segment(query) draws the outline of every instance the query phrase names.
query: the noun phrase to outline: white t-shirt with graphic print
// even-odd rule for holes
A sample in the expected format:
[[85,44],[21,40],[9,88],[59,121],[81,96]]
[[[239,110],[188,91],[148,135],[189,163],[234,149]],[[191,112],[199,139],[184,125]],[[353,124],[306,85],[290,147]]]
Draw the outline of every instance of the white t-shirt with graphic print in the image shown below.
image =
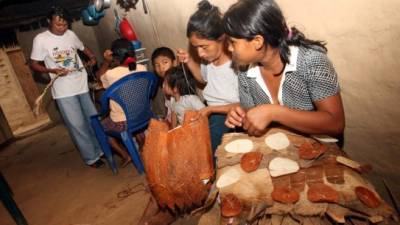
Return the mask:
[[[36,36],[33,41],[33,45],[31,55],[31,59],[38,61],[44,61],[46,67],[51,69],[56,68],[64,68],[75,71],[69,73],[65,76],[59,76],[52,86],[52,95],[54,99],[68,97],[88,92],[87,74],[85,69],[82,69],[83,65],[81,60],[78,55],[77,50],[84,50],[84,45],[72,30],[68,30],[62,35],[56,35],[47,30],[47,31],[41,33]],[[50,73],[50,77],[54,79],[55,74]]]

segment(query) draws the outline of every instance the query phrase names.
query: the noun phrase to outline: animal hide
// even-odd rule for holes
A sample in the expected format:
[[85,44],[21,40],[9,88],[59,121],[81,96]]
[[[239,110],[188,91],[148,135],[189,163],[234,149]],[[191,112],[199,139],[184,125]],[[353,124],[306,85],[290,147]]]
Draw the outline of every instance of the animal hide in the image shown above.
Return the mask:
[[197,207],[202,205],[207,197],[210,189],[210,183],[213,181],[214,171],[209,129],[207,119],[194,111],[186,111],[183,125],[168,131],[168,124],[155,120],[151,120],[149,125],[148,132],[144,146],[142,155],[146,174],[150,189],[160,207],[167,208],[176,213],[184,212],[188,212]]
[[[282,216],[289,215],[294,218],[300,217],[305,218],[319,217],[325,215],[342,224],[346,217],[353,217],[366,219],[373,223],[388,221],[392,218],[397,219],[392,208],[381,198],[372,185],[362,175],[360,170],[348,166],[340,161],[344,154],[334,143],[321,143],[309,138],[281,129],[274,128],[261,137],[250,137],[244,133],[225,134],[222,143],[215,152],[218,158],[217,183],[225,174],[234,169],[236,173],[235,181],[218,187],[221,199],[228,195],[233,195],[237,197],[242,205],[242,213],[235,219],[250,224],[257,220],[252,215],[262,218],[261,214],[267,217]],[[236,140],[243,140],[245,139],[252,141],[254,147],[250,152],[245,154],[241,153],[233,154],[224,147]],[[291,143],[285,148],[277,150],[267,145],[264,140],[269,136],[279,132],[284,133]],[[251,154],[262,154],[261,161],[254,170],[246,171],[247,167],[243,168],[244,160]],[[287,170],[289,161],[296,162],[300,168],[286,173],[273,174],[274,171]],[[263,213],[252,214],[250,209],[262,205],[266,208]],[[278,161],[276,159],[286,159]]]

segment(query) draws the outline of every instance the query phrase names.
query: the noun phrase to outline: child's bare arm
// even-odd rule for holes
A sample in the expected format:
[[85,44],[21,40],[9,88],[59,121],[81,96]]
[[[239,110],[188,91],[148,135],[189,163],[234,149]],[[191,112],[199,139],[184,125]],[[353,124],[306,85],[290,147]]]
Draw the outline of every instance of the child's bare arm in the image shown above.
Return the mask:
[[96,73],[96,78],[100,81],[101,76],[109,69],[109,65],[111,64],[112,60],[112,51],[110,50],[106,50],[103,54],[104,60],[98,71]]
[[204,108],[200,110],[200,112],[203,116],[207,116],[207,118],[210,114],[217,113],[224,114],[228,114],[228,113],[231,109],[232,108],[236,106],[239,106],[239,103],[232,103],[230,104],[225,105],[209,106]]
[[90,59],[88,63],[89,67],[90,66],[96,65],[97,61],[95,56],[91,49],[89,49],[86,45],[83,51],[84,54]]
[[171,115],[171,127],[173,128],[177,127],[178,123],[177,120],[177,116],[175,112],[172,112]]

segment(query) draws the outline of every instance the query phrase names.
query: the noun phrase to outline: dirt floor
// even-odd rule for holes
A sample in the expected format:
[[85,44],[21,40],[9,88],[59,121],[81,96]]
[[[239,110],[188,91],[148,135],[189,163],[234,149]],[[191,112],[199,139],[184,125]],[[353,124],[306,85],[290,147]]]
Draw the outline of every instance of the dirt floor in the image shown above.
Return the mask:
[[[107,166],[100,169],[93,169],[84,165],[78,153],[75,149],[64,126],[59,125],[52,128],[11,144],[0,151],[0,169],[14,192],[14,198],[30,225],[134,225],[139,219],[149,199],[149,194],[145,188],[145,177],[138,175],[133,165],[120,169],[118,175],[114,176]],[[0,225],[11,225],[15,224],[11,217],[0,203]],[[173,225],[199,224],[199,218],[182,218]],[[205,222],[202,224],[212,224],[212,222]],[[116,157],[118,163],[120,158]]]
[[[93,169],[85,166],[74,147],[64,126],[58,125],[51,128],[10,144],[0,151],[0,168],[14,192],[14,198],[30,225],[135,225],[139,219],[149,199],[149,194],[145,188],[145,177],[138,175],[132,164],[120,170],[115,177],[107,166],[100,169]],[[380,167],[370,175],[371,179],[385,199],[390,202],[381,178],[384,176],[398,201],[400,195],[400,175],[396,171],[400,171],[400,163],[388,165],[390,170]],[[173,225],[217,224],[218,215],[214,212],[205,217],[182,218]],[[0,206],[0,225],[11,225],[15,224],[10,216],[3,206]]]

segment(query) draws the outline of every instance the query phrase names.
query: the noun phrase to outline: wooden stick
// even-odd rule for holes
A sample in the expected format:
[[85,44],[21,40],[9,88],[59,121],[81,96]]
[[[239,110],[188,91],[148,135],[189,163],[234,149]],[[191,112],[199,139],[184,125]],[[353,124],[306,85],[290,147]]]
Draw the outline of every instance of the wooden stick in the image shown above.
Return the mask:
[[363,165],[355,161],[345,157],[341,156],[337,156],[336,161],[341,164],[351,168],[359,172],[360,173],[366,173],[371,171],[372,170],[372,166],[368,164],[365,164]]
[[391,200],[396,211],[399,217],[400,213],[400,210],[399,205],[392,191],[392,189],[390,189],[388,184],[384,178],[381,178],[385,187],[385,188],[389,195],[390,199]]

